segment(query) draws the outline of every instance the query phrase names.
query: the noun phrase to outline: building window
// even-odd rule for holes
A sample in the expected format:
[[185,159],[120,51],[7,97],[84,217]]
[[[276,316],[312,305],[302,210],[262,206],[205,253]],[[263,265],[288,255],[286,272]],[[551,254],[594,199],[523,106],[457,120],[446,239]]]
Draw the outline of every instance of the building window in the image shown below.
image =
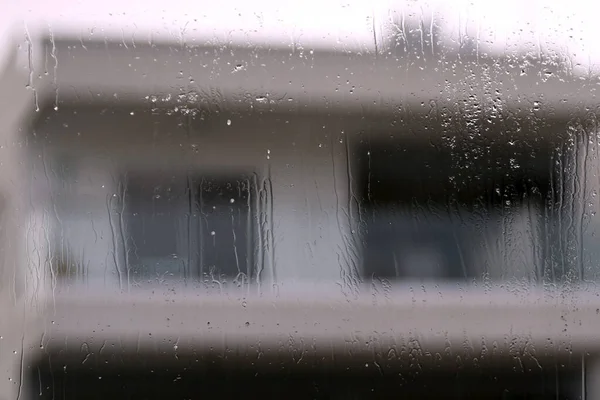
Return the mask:
[[[439,279],[461,280],[479,278],[491,268],[502,269],[497,275],[506,275],[507,264],[515,260],[501,260],[492,268],[491,250],[511,228],[503,225],[505,220],[515,220],[511,216],[516,210],[529,208],[543,210],[552,194],[551,152],[544,148],[532,149],[513,143],[478,146],[466,141],[448,146],[422,141],[405,139],[366,141],[359,146],[358,190],[361,200],[361,219],[364,223],[363,274],[366,278]],[[546,246],[538,246],[542,249],[534,257],[538,257],[530,268],[539,270],[526,272],[537,279],[544,273],[542,265],[550,256],[543,251]],[[483,251],[480,245],[482,242],[489,247]],[[537,222],[528,231],[535,232]],[[509,254],[510,258],[522,256]]]
[[205,176],[201,175],[153,173],[137,174],[130,173],[126,176],[124,213],[126,230],[126,264],[136,280],[175,277],[175,278],[218,281],[237,279],[248,280],[254,275],[253,246],[255,227],[252,181],[244,176]]
[[199,237],[200,273],[205,274],[234,277],[244,276],[250,279],[253,275],[253,244],[255,227],[252,200],[251,180],[245,179],[201,178],[196,184],[196,194],[195,199],[200,218]]

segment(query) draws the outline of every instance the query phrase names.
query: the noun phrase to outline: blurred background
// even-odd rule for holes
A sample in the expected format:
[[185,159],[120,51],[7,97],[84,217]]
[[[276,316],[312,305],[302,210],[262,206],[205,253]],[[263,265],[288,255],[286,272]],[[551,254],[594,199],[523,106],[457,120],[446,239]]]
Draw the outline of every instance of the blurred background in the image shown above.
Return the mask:
[[269,1],[209,3],[38,1],[3,4],[0,58],[0,311],[0,398],[198,398],[203,396],[329,398],[599,398],[597,356],[600,351],[597,282],[600,272],[598,127],[599,47],[595,5],[586,2],[386,1],[274,3]]

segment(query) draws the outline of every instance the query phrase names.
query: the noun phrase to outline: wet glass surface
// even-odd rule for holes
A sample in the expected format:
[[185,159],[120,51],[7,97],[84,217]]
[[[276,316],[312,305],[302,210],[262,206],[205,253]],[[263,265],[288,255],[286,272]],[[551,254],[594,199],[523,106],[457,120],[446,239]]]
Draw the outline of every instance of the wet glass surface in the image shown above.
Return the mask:
[[[43,3],[32,0],[6,8],[6,42],[0,41],[0,398],[195,398],[209,396],[232,398],[424,398],[581,399],[598,397],[600,366],[600,296],[597,287],[600,271],[598,83],[597,7],[580,3],[504,4],[483,1],[315,2],[281,5],[263,1],[215,4],[215,11],[191,0],[175,5],[105,1],[93,9],[82,2]],[[384,356],[399,352],[397,363]]]

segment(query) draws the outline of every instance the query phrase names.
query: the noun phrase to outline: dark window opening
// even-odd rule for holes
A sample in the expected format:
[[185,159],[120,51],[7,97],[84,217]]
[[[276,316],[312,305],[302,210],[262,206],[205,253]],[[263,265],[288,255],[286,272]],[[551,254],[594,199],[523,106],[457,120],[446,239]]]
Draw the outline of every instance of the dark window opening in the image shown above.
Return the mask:
[[177,235],[178,227],[185,202],[185,183],[176,176],[160,176],[155,174],[146,176],[128,176],[125,193],[127,203],[125,209],[129,211],[128,218],[128,227],[135,249],[133,253],[136,262],[141,262],[146,259],[155,258],[159,259],[177,254]]
[[202,222],[200,227],[201,247],[200,254],[202,258],[201,265],[204,273],[215,270],[219,274],[236,277],[241,274],[249,278],[252,276],[253,224],[254,218],[252,212],[250,180],[241,180],[233,181],[214,179],[202,179],[198,186],[197,201]]
[[125,189],[125,214],[129,245],[127,250],[129,267],[137,279],[172,276],[220,280],[224,278],[251,278],[255,269],[252,250],[256,223],[253,202],[252,180],[244,177],[193,176],[151,173],[145,174],[128,173],[126,178]]
[[[541,235],[551,244],[553,232],[548,221],[553,218],[547,206],[556,195],[553,180],[556,154],[548,141],[531,148],[529,142],[505,137],[501,140],[476,142],[470,139],[448,143],[411,138],[380,140],[366,140],[358,146],[358,192],[360,196],[364,238],[363,261],[363,275],[368,278],[441,279],[459,280],[481,278],[487,268],[476,255],[481,251],[474,243],[486,232],[492,237],[500,238],[510,228],[502,225],[500,221],[518,210],[526,209],[533,222],[530,231],[547,228]],[[553,246],[547,245],[531,250],[539,260],[535,259],[531,268],[535,268],[536,278],[542,276]],[[494,246],[494,242],[490,239],[487,244]]]

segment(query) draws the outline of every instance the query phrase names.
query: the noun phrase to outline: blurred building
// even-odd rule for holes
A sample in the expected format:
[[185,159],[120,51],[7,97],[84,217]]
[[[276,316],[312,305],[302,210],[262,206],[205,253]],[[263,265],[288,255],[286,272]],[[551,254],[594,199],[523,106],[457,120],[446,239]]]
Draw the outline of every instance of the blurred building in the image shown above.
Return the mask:
[[[46,358],[61,360],[47,371],[69,371],[89,355],[99,369],[106,353],[109,366],[142,365],[128,356],[144,354],[166,363],[217,348],[237,348],[237,355],[252,363],[256,343],[279,343],[283,337],[296,336],[295,343],[313,342],[307,366],[333,350],[346,354],[349,345],[362,365],[383,363],[393,371],[406,369],[406,357],[373,356],[406,341],[434,358],[434,366],[466,357],[472,369],[490,346],[497,349],[486,369],[520,360],[524,375],[533,359],[539,364],[537,394],[578,398],[586,384],[584,367],[600,344],[595,336],[598,300],[582,284],[596,279],[598,258],[595,215],[598,191],[596,77],[575,77],[559,59],[479,54],[468,46],[458,52],[437,51],[431,38],[431,51],[400,44],[377,54],[163,43],[110,42],[54,37],[32,42],[27,70],[10,62],[2,76],[3,145],[0,150],[6,173],[0,176],[4,198],[2,291],[7,344],[0,351],[10,379],[0,385],[4,393],[34,395],[35,368],[46,369]],[[293,344],[282,350],[261,350],[277,363],[300,348]],[[41,397],[56,394],[40,383]],[[519,382],[514,394],[529,385]],[[445,354],[450,342],[458,347]]]

